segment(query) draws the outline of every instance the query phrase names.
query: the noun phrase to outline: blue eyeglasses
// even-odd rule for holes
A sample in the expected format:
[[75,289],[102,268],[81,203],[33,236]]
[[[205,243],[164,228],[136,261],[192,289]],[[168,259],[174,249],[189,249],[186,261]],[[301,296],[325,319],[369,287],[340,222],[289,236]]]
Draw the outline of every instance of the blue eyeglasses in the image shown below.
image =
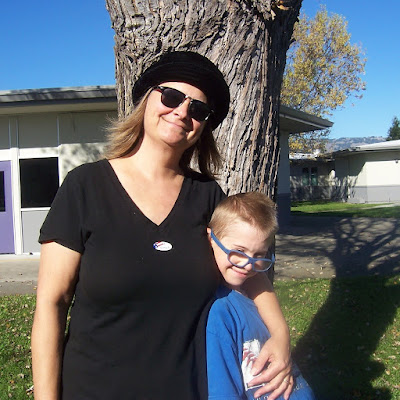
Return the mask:
[[221,250],[222,250],[227,254],[227,258],[230,263],[235,266],[243,269],[246,265],[251,264],[253,271],[258,272],[265,272],[273,266],[275,262],[275,257],[272,253],[271,259],[265,258],[254,258],[249,256],[243,252],[236,250],[229,250],[217,239],[212,230],[211,231],[211,237]]

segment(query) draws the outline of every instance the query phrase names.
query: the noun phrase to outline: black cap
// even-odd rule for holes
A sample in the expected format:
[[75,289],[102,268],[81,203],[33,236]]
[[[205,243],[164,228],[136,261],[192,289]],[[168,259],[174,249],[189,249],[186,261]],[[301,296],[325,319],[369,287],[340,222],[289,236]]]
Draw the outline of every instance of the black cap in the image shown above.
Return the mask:
[[221,123],[228,113],[230,100],[229,88],[220,70],[208,59],[200,54],[188,51],[175,51],[166,53],[156,62],[146,69],[136,82],[133,88],[133,101],[136,102],[152,87],[156,86],[163,82],[172,81],[189,83],[204,92],[213,110],[210,120],[213,129]]

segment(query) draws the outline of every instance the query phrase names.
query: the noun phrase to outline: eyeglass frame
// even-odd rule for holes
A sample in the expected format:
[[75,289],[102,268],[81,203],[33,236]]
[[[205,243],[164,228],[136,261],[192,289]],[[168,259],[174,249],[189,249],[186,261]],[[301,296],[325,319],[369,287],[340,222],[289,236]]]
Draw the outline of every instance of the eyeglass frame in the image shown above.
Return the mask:
[[164,106],[173,109],[181,106],[186,100],[186,99],[190,99],[190,104],[189,102],[188,111],[190,108],[191,104],[193,104],[193,102],[197,102],[202,103],[209,108],[209,112],[207,116],[204,120],[200,121],[195,118],[193,118],[189,113],[189,116],[199,122],[203,122],[208,120],[213,113],[214,112],[212,108],[206,103],[200,100],[194,99],[181,91],[177,89],[166,86],[158,85],[151,89],[160,91],[161,95],[164,95],[164,90],[169,89],[176,91],[180,93],[184,96],[183,100],[176,106],[174,107],[170,107],[166,105],[161,101]]
[[[257,272],[265,272],[269,270],[275,263],[275,256],[273,252],[272,255],[271,259],[267,258],[256,258],[248,256],[247,254],[243,252],[238,250],[228,249],[217,239],[213,231],[214,230],[211,230],[210,235],[211,237],[217,245],[227,256],[228,261],[234,266],[240,268],[245,268],[250,263],[252,267],[252,271]],[[248,262],[244,265],[238,265],[232,262],[229,258],[229,256],[232,252],[241,254],[241,255],[245,256],[248,260]],[[270,262],[270,264],[268,268],[264,269],[255,269],[255,263],[260,261],[265,261]]]

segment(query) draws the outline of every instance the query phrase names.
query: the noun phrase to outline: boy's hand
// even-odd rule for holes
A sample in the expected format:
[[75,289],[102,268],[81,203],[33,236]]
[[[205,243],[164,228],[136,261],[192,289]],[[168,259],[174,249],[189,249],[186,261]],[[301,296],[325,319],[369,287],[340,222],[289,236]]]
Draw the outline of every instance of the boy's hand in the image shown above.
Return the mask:
[[275,337],[271,337],[263,346],[259,355],[255,361],[252,371],[253,375],[258,375],[249,383],[250,387],[262,384],[264,385],[254,393],[255,398],[265,394],[270,393],[269,400],[274,400],[283,394],[284,398],[288,400],[289,396],[293,389],[294,381],[291,372],[291,367],[290,350],[284,347],[280,341],[275,339]]

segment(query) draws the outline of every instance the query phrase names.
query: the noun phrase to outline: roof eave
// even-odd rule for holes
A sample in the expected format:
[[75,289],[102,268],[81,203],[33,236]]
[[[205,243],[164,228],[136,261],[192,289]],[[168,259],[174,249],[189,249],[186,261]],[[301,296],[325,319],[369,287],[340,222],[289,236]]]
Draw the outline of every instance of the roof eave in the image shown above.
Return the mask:
[[117,105],[116,91],[114,85],[103,85],[99,86],[71,87],[62,88],[36,89],[6,91],[0,91],[0,114],[18,114],[26,112],[61,111],[71,111],[77,109],[81,110],[98,109],[116,109]]
[[329,128],[333,126],[333,122],[307,113],[302,111],[291,108],[282,104],[280,106],[280,129],[287,132],[292,133],[297,133],[308,132],[316,130],[321,130]]

